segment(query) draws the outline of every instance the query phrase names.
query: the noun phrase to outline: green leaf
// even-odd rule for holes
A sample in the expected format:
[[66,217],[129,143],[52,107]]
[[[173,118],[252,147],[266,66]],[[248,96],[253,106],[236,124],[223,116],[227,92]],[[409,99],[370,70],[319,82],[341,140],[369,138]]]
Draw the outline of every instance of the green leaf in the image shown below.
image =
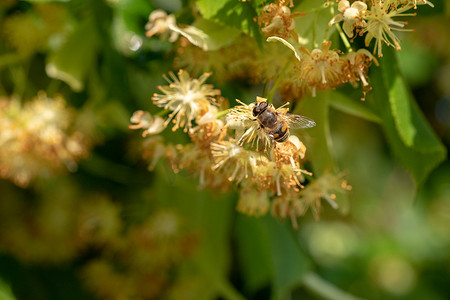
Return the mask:
[[267,229],[260,218],[251,217],[239,214],[236,219],[235,233],[237,244],[237,254],[240,265],[242,269],[242,279],[244,282],[245,289],[250,293],[254,293],[269,283],[271,279],[272,275],[271,253],[268,246],[270,243]]
[[269,245],[271,252],[273,267],[273,299],[284,299],[296,288],[302,284],[303,276],[310,270],[310,262],[308,258],[300,248],[294,236],[291,231],[292,230],[286,222],[282,223],[271,216],[267,216],[263,218],[269,238]]
[[252,36],[259,42],[261,39],[261,35],[259,27],[254,20],[258,13],[252,3],[248,2],[243,2],[232,0],[222,0],[218,1],[214,0],[197,0],[197,6],[204,18],[213,20],[234,28],[236,28],[243,32]]
[[231,255],[229,244],[232,217],[235,212],[234,203],[229,196],[217,194],[213,197],[208,191],[199,191],[195,182],[180,175],[166,179],[168,176],[167,172],[173,172],[170,170],[165,170],[160,164],[157,169],[158,173],[154,184],[154,188],[158,199],[164,199],[165,205],[170,205],[182,213],[199,235],[200,240],[194,256],[187,264],[195,273],[200,275],[208,284],[205,288],[203,297],[199,297],[199,299],[215,299],[219,297],[223,299],[236,300],[242,300],[244,299],[234,288],[228,280],[228,274],[230,269]]
[[446,149],[437,137],[421,112],[398,69],[394,51],[388,48],[383,50],[384,56],[381,62],[380,68],[374,68],[374,82],[378,83],[374,86],[373,95],[376,107],[382,120],[383,127],[391,147],[395,155],[400,162],[412,175],[419,186],[424,182],[430,172],[441,162],[446,158]]
[[84,82],[88,74],[91,69],[98,51],[99,43],[99,39],[96,33],[95,26],[90,19],[86,19],[83,23],[79,24],[61,47],[57,50],[49,54],[46,65],[46,71],[49,77],[61,80],[65,82],[75,91],[80,91],[84,89]]
[[348,114],[373,122],[377,123],[381,123],[380,117],[375,114],[367,103],[358,99],[353,99],[341,93],[334,91],[330,91],[330,103],[331,107]]
[[318,92],[317,97],[310,97],[302,100],[302,101],[297,107],[301,110],[293,112],[296,114],[303,115],[313,119],[316,123],[316,126],[302,131],[309,136],[303,139],[300,134],[300,138],[304,143],[307,148],[306,157],[312,162],[313,168],[313,175],[317,177],[323,174],[327,171],[337,171],[336,166],[335,159],[332,154],[332,143],[329,126],[329,99],[331,99],[333,94],[329,91]]
[[[298,106],[299,110],[293,113],[304,115],[313,119],[316,123],[315,127],[302,130],[309,135],[305,138],[300,137],[307,149],[306,153],[306,157],[312,164],[312,170],[314,178],[318,178],[327,173],[336,174],[342,173],[336,162],[330,129],[329,113],[330,103],[336,98],[336,92],[332,91],[321,91],[314,97],[310,97],[302,100]],[[343,192],[337,192],[335,201],[339,204],[339,211],[345,214],[348,209],[348,194]]]
[[232,43],[240,34],[239,30],[202,18],[198,18],[192,25],[185,28],[180,28],[176,26],[172,26],[170,27],[173,31],[177,32],[185,37],[193,44],[201,48],[206,51],[212,51],[217,50]]
[[[320,47],[322,42],[330,39],[330,35],[335,31],[335,27],[329,27],[328,23],[332,18],[329,8],[324,8],[324,1],[303,1],[293,10],[296,11],[306,12],[306,15],[296,19],[296,25],[295,30],[304,42],[306,42],[311,48]],[[333,44],[332,48],[339,45]]]
[[11,288],[4,282],[0,279],[0,300],[14,300],[16,299],[13,294]]
[[205,18],[211,18],[215,15],[224,7],[227,2],[230,2],[227,0],[198,0],[196,3],[198,8],[202,14]]

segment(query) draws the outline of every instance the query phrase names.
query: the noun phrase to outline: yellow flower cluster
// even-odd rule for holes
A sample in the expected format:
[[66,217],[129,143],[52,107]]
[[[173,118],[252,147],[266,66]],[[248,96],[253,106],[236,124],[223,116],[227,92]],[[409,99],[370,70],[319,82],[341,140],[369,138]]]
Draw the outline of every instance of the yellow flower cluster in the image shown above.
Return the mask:
[[22,106],[18,100],[4,98],[0,100],[0,125],[2,129],[0,133],[0,177],[11,179],[19,186],[26,186],[36,177],[46,177],[66,169],[73,172],[77,167],[77,161],[87,154],[88,144],[82,133],[73,129],[74,112],[66,106],[64,99],[60,97],[50,98],[44,93],[40,93],[36,98]]

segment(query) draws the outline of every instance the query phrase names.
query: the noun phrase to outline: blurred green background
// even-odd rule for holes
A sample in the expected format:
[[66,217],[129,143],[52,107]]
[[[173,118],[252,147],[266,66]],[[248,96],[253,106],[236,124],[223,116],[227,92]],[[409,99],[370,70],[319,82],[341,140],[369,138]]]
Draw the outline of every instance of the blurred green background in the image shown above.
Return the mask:
[[[318,222],[309,213],[299,220],[299,230],[293,230],[290,223],[277,220],[269,215],[259,218],[245,216],[235,211],[238,194],[237,189],[224,193],[197,189],[197,180],[184,173],[174,175],[168,163],[159,163],[153,172],[147,170],[148,162],[142,159],[141,135],[128,129],[129,119],[133,112],[140,109],[157,112],[150,99],[158,85],[166,84],[161,76],[174,69],[172,43],[155,38],[145,38],[145,27],[151,11],[157,8],[176,13],[178,18],[187,24],[192,21],[192,1],[105,0],[39,1],[2,0],[0,6],[0,98],[7,99],[18,98],[22,105],[44,90],[49,98],[61,95],[74,111],[73,125],[86,136],[88,156],[80,159],[76,169],[48,174],[38,174],[27,186],[21,187],[6,179],[0,179],[0,299],[436,299],[450,299],[450,163],[447,158],[418,183],[420,170],[406,171],[400,149],[392,146],[392,138],[383,126],[356,116],[338,104],[331,105],[329,116],[332,144],[329,149],[339,169],[346,171],[348,181],[353,188],[338,212],[325,204]],[[396,54],[400,69],[422,113],[446,148],[450,146],[450,17],[448,4],[439,2],[434,9],[419,7],[420,17],[408,20],[415,31],[402,35],[402,50]],[[210,79],[228,99],[255,99],[255,88],[239,81],[215,82],[214,75]],[[9,150],[1,143],[1,165],[7,164]],[[370,93],[377,94],[376,73],[366,105],[372,107]],[[187,141],[181,132],[167,137],[175,142]],[[351,88],[343,87],[340,91],[359,97]]]

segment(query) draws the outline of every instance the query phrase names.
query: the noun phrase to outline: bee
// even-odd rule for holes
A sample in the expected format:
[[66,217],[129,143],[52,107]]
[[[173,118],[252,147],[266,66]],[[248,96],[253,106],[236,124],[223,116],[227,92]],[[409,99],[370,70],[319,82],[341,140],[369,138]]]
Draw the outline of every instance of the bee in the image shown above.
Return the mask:
[[289,129],[293,129],[306,128],[314,127],[316,124],[313,120],[304,116],[286,113],[278,112],[273,108],[273,106],[264,101],[256,102],[253,111],[253,115],[256,119],[263,130],[274,140],[279,143],[285,142],[289,138],[290,134]]

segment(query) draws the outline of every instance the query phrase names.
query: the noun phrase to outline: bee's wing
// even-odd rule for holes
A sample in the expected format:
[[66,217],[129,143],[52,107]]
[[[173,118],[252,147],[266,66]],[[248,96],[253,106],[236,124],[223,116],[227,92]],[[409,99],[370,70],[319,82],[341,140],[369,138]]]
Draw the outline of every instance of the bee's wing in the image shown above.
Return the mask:
[[286,114],[286,116],[289,122],[289,125],[291,129],[308,128],[314,127],[316,124],[313,120],[307,117],[293,114]]

